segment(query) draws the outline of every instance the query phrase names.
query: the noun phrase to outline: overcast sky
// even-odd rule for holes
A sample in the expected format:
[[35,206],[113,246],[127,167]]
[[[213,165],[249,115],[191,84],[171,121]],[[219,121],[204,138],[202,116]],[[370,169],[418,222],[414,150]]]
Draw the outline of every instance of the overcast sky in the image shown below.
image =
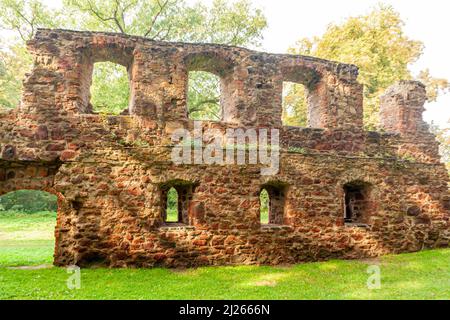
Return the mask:
[[[252,0],[255,6],[262,8],[268,20],[268,27],[264,33],[263,50],[276,53],[285,53],[288,47],[293,45],[299,39],[305,37],[319,36],[324,33],[328,24],[332,22],[339,22],[344,21],[346,17],[358,15],[366,13],[378,3],[384,3],[392,5],[401,15],[406,24],[405,31],[409,37],[424,42],[425,46],[424,55],[414,64],[409,67],[415,76],[422,69],[429,68],[433,76],[450,79],[450,45],[447,33],[450,29],[450,20],[448,16],[450,9],[450,1],[444,0],[413,1],[409,0],[316,0]],[[424,117],[427,122],[432,121],[442,127],[449,127],[450,113],[450,94],[440,97],[436,103],[427,103]],[[45,0],[51,7],[60,4],[60,0]],[[209,4],[212,0],[200,0]],[[187,0],[192,3],[198,0]]]

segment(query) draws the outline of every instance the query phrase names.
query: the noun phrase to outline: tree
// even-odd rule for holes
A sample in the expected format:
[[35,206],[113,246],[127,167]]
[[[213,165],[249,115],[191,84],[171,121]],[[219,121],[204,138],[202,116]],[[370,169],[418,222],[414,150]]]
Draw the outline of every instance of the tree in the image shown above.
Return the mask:
[[0,197],[0,205],[2,210],[7,211],[13,211],[27,213],[33,213],[41,211],[57,211],[57,197],[54,195],[43,191],[29,190],[19,190],[12,192],[8,193]]
[[[39,1],[35,0],[26,1],[24,0],[0,0],[0,29],[10,33],[13,37],[6,39],[0,39],[2,44],[0,48],[0,108],[13,108],[19,104],[22,87],[22,80],[26,72],[31,69],[32,59],[25,47],[25,42],[32,39],[38,27],[55,27],[62,24],[56,11],[49,15],[49,9]],[[4,44],[7,40],[9,45]]]
[[125,67],[121,65],[108,62],[95,63],[92,77],[91,94],[91,103],[94,107],[94,111],[102,113],[120,114],[129,105],[130,89],[130,85],[128,77],[128,73]]
[[[445,128],[440,128],[433,124],[430,126],[431,132],[433,132],[436,136],[436,137],[440,144],[440,152],[442,161],[445,163],[447,168],[450,174],[450,126]],[[450,118],[448,124],[450,125]]]
[[[144,36],[156,40],[196,42],[206,42],[244,46],[258,46],[262,37],[262,30],[268,25],[261,10],[253,8],[248,0],[238,0],[233,2],[222,0],[215,0],[210,7],[199,3],[188,5],[185,1],[173,0],[64,0],[62,10],[51,10],[37,0],[0,0],[1,7],[6,9],[0,12],[0,23],[4,29],[12,30],[20,41],[16,42],[23,47],[26,40],[32,38],[38,27],[53,27],[86,30],[119,32],[125,34]],[[112,112],[117,113],[128,99],[129,90],[123,90],[127,79],[126,71],[118,67],[111,68],[105,64],[96,69],[93,76],[92,101],[97,104],[97,111]],[[219,113],[219,104],[216,98],[214,104],[209,88],[217,82],[213,75],[193,75],[189,84],[196,86],[190,93],[197,91],[197,95],[187,100],[195,102],[196,108],[207,103],[199,104],[200,100],[211,102],[203,113],[195,112],[195,114],[206,115],[212,118]],[[9,103],[0,102],[6,106],[16,105],[21,89],[15,84],[12,101],[9,95],[0,96]],[[6,74],[0,66],[0,75],[5,74],[13,75],[14,79],[7,80],[20,84],[24,73],[10,69]],[[29,61],[20,65],[30,66]],[[104,97],[115,97],[108,100]],[[20,58],[11,53],[12,57]]]
[[423,83],[426,87],[427,91],[427,99],[429,102],[436,101],[440,94],[444,94],[450,92],[450,85],[448,79],[437,78],[433,78],[430,74],[429,68],[419,72],[417,79]]
[[268,224],[269,222],[269,214],[270,200],[269,195],[266,189],[262,189],[260,193],[260,219],[261,223]]
[[2,24],[2,29],[10,30],[16,32],[17,34],[23,42],[30,40],[32,38],[39,27],[57,27],[61,22],[58,15],[54,14],[49,14],[49,10],[40,0],[0,0],[0,5],[2,9],[0,13],[0,20]]
[[166,214],[166,221],[169,222],[178,222],[178,193],[175,188],[171,187],[167,193]]
[[282,117],[284,125],[297,126],[306,126],[307,120],[306,88],[302,85],[290,82],[283,82],[283,100]]
[[188,99],[189,115],[191,119],[215,120],[216,121],[220,120],[221,116],[220,109],[220,78],[210,73],[199,71],[189,72],[188,95]]
[[[401,79],[412,79],[413,75],[408,69],[409,65],[414,62],[422,55],[424,43],[408,38],[403,31],[404,23],[399,14],[391,6],[379,5],[368,14],[349,18],[342,24],[330,24],[322,37],[306,38],[299,40],[295,46],[289,49],[289,53],[309,55],[321,58],[357,65],[360,69],[359,81],[364,85],[364,118],[366,127],[370,129],[376,129],[378,122],[379,98],[386,88]],[[449,84],[447,80],[434,78],[430,75],[428,70],[424,70],[416,77],[427,85],[428,97],[430,101],[435,100],[439,94],[449,90]],[[305,114],[306,104],[302,95],[297,93],[294,86],[287,95],[288,100],[294,100],[293,96],[297,96],[294,106],[295,114]],[[304,118],[285,119],[297,125],[305,125]],[[287,112],[288,116],[294,114]]]
[[126,34],[142,36],[155,40],[202,42],[207,42],[234,45],[253,45],[258,44],[262,36],[262,31],[268,24],[260,9],[253,9],[248,0],[240,0],[232,2],[223,0],[214,0],[211,7],[198,3],[188,7],[185,1],[173,0],[63,0],[70,12],[69,16],[75,17],[71,22],[80,29],[118,32]]

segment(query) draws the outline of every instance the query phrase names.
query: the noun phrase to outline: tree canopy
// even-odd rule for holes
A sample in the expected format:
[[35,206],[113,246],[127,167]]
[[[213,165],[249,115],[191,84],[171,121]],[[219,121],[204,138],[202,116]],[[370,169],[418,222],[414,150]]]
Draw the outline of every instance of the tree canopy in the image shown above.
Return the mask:
[[[449,82],[445,79],[438,79],[431,76],[429,70],[425,70],[415,77],[407,67],[414,62],[423,54],[424,44],[420,41],[411,39],[404,33],[404,23],[399,14],[391,6],[379,5],[368,14],[348,18],[340,24],[330,24],[323,35],[318,37],[300,39],[295,45],[289,49],[290,53],[309,55],[330,60],[357,65],[360,71],[358,81],[364,85],[364,117],[366,128],[375,129],[378,125],[379,98],[386,88],[398,80],[415,78],[422,81],[427,87],[429,101],[434,101],[440,93],[449,90]],[[305,126],[305,117],[300,115],[306,115],[306,105],[303,93],[296,86],[290,88],[286,95],[285,109],[290,108],[290,112],[285,112],[284,121],[292,125]]]
[[29,190],[19,190],[17,191],[11,192],[4,195],[0,196],[0,213],[3,211],[8,211],[28,213],[33,213],[41,211],[57,211],[57,197],[54,195],[43,191]]

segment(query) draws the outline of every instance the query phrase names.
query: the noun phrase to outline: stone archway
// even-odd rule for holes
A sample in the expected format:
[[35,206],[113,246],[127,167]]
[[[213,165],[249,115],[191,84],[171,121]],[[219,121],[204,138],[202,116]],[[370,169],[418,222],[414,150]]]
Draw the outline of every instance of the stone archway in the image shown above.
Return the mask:
[[56,196],[57,206],[54,234],[55,243],[54,248],[54,258],[53,263],[56,265],[65,265],[73,263],[75,260],[73,237],[75,224],[74,221],[75,211],[69,201],[54,186],[55,177],[59,169],[60,165],[55,163],[40,163],[29,161],[18,161],[14,162],[0,161],[0,196],[21,190],[32,190],[44,192]]

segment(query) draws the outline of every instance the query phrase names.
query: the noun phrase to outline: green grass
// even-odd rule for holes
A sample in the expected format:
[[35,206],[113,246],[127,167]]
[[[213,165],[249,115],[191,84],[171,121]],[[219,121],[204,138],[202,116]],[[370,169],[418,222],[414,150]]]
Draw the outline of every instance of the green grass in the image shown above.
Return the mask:
[[0,212],[0,267],[5,266],[19,266],[45,264],[51,264],[53,259],[54,241],[54,229],[56,222],[56,212],[42,212],[30,214],[11,212]]
[[[55,221],[54,215],[15,215],[3,216],[0,212],[0,299],[450,299],[450,249],[432,250],[409,254],[386,256],[376,261],[332,261],[317,263],[308,263],[285,267],[251,266],[223,267],[206,267],[186,270],[154,269],[110,269],[102,268],[81,270],[81,290],[69,290],[65,284],[69,276],[65,268],[52,267],[35,270],[10,269],[11,266],[51,264],[53,249],[53,239],[46,239],[43,235],[52,233]],[[369,290],[366,285],[368,276],[367,267],[372,264],[378,264],[381,269],[381,289]],[[25,233],[21,233],[21,224],[28,232],[33,225],[38,232],[27,238]]]

